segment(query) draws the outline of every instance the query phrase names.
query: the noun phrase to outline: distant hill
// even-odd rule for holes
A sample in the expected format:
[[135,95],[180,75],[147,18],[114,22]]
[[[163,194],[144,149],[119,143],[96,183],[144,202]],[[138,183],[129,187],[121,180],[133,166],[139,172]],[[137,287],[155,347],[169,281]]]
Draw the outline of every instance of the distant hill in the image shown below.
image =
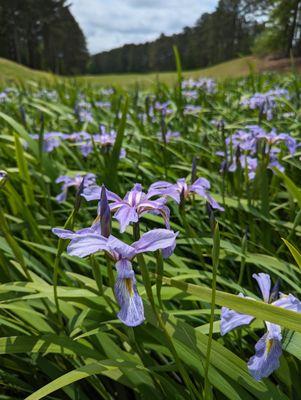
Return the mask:
[[[210,77],[217,79],[232,78],[249,75],[250,70],[250,64],[256,72],[272,71],[281,72],[287,72],[291,67],[291,63],[290,59],[271,60],[265,59],[259,59],[255,57],[249,56],[221,63],[212,67],[190,71],[184,71],[183,74],[186,77],[196,78],[201,76]],[[153,83],[157,79],[168,84],[175,82],[177,78],[176,72],[163,72],[161,73],[122,74],[92,75],[84,75],[76,77],[79,82],[106,85],[115,85],[126,86],[138,83],[145,87]],[[50,73],[34,70],[6,59],[0,58],[0,84],[7,85],[11,81],[31,81],[35,82],[42,81],[46,81],[51,82],[55,80],[63,80],[76,79],[73,77],[60,77]],[[296,59],[295,62],[298,70],[301,70],[301,59]]]

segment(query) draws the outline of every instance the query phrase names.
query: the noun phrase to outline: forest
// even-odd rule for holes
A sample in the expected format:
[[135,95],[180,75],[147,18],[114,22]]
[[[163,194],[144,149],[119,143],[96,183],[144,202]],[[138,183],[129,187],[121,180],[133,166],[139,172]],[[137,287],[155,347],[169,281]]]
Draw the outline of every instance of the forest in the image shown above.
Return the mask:
[[139,44],[127,44],[119,48],[89,56],[84,33],[70,11],[70,4],[65,0],[0,0],[0,57],[9,59],[36,69],[51,71],[58,74],[69,75],[88,73],[94,74],[163,71],[170,71],[176,69],[172,49],[175,44],[179,50],[184,71],[209,66],[255,52],[260,55],[271,54],[281,57],[289,57],[292,51],[295,56],[300,55],[300,0],[219,0],[215,12],[202,14],[192,27],[184,27],[182,32],[169,36],[162,33],[155,41]]

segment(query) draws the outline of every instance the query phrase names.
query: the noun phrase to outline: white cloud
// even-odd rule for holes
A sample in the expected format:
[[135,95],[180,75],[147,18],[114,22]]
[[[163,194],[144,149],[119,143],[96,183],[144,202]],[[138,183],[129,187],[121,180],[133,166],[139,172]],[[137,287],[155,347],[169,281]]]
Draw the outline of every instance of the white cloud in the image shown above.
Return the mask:
[[91,54],[121,46],[127,43],[141,43],[155,39],[162,33],[169,35],[181,31],[184,26],[192,26],[203,12],[213,12],[219,0],[72,0],[71,10],[86,35],[88,47]]

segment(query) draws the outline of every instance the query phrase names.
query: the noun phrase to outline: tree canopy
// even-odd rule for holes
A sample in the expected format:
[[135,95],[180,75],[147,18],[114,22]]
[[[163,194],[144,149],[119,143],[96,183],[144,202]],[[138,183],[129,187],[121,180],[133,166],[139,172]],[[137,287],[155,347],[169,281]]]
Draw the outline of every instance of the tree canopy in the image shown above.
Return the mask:
[[4,57],[37,69],[49,70],[61,74],[73,74],[85,72],[87,60],[89,56],[87,51],[85,38],[82,31],[77,22],[72,15],[65,0],[1,0],[0,5],[0,56]]

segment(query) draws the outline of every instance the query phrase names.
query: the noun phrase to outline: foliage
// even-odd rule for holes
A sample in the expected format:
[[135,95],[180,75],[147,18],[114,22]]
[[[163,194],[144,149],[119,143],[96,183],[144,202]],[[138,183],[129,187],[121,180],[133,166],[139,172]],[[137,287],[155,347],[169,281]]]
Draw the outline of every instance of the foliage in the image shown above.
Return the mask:
[[179,49],[182,59],[183,70],[201,68],[244,55],[249,54],[255,37],[262,29],[261,24],[253,21],[249,22],[241,11],[240,0],[220,0],[215,11],[211,14],[205,13],[198,19],[193,27],[185,27],[181,33],[168,36],[162,34],[157,40],[143,44],[127,44],[119,48],[97,54],[92,56],[88,72],[95,74],[102,73],[138,72],[159,71],[169,71],[175,68],[172,46],[176,45]]
[[65,0],[2,0],[0,4],[0,56],[9,59],[36,69],[49,70],[56,73],[69,75],[81,73],[85,71],[88,55],[85,38],[78,24],[72,15]]
[[[296,75],[254,75],[221,81],[208,93],[200,80],[196,99],[188,99],[178,59],[178,81],[170,87],[160,80],[145,90],[137,88],[105,88],[80,81],[61,80],[41,84],[20,82],[9,90],[3,86],[0,107],[0,170],[6,170],[0,174],[0,378],[2,398],[55,399],[192,399],[196,398],[237,399],[298,399],[301,395],[300,372],[301,314],[272,305],[236,296],[240,292],[254,298],[255,288],[252,273],[269,272],[273,281],[281,277],[281,292],[293,294],[301,300],[300,269],[300,148],[290,155],[283,146],[278,153],[285,170],[281,173],[265,167],[265,152],[258,146],[259,167],[253,180],[249,179],[248,171],[239,166],[232,172],[216,152],[225,151],[226,139],[247,126],[259,124],[268,132],[274,128],[300,141],[300,77]],[[178,204],[168,201],[171,212],[171,228],[179,233],[174,254],[163,262],[160,253],[148,253],[133,263],[139,292],[145,307],[145,323],[135,328],[126,327],[116,316],[118,306],[111,287],[117,275],[109,261],[101,252],[83,259],[68,255],[64,241],[58,241],[51,231],[52,227],[81,228],[90,226],[97,215],[97,202],[87,203],[71,186],[65,202],[57,203],[56,198],[61,189],[55,181],[59,175],[74,175],[94,172],[99,185],[103,183],[123,197],[137,181],[146,189],[155,181],[166,180],[173,183],[182,176],[193,183],[197,177],[207,178],[211,183],[210,194],[225,208],[223,213],[206,209],[204,199],[195,194]],[[283,354],[280,367],[273,375],[257,383],[249,373],[246,362],[254,352],[254,345],[263,332],[263,319],[283,326]],[[95,141],[88,157],[82,156],[80,142],[69,141],[69,134],[85,131],[94,138],[100,124],[117,133],[115,146],[102,147]],[[280,87],[289,90],[289,98],[277,98],[271,121],[259,110],[244,107],[241,102],[259,92],[268,92]],[[221,336],[219,325],[221,305],[258,318],[252,325]],[[147,213],[140,220],[141,232],[164,227],[163,219],[158,215]],[[48,132],[63,133],[58,145],[50,152],[43,151]],[[118,222],[113,218],[112,233],[127,243],[133,243],[132,226],[120,235]],[[188,104],[201,107],[194,113],[186,113]],[[167,141],[166,129],[180,133]],[[79,118],[79,106],[87,111],[85,121]],[[121,147],[126,150],[126,157],[118,159]],[[37,141],[29,134],[38,134]],[[241,154],[231,154],[233,159]]]

